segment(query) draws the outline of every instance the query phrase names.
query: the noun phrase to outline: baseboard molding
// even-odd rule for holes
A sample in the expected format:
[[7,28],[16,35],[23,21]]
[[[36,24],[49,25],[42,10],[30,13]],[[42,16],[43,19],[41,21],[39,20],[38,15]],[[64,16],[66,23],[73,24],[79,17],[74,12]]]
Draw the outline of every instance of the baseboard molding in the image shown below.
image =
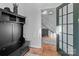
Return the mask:
[[43,46],[36,46],[31,45],[31,46],[28,47],[32,48],[41,48]]

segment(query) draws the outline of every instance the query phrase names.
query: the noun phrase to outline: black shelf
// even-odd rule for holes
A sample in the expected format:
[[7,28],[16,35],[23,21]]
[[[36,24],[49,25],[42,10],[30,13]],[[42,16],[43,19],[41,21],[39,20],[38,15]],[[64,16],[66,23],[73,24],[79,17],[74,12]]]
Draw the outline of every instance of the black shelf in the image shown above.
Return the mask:
[[[16,14],[11,12],[5,11],[5,10],[0,8],[0,18],[1,20],[0,21],[16,21],[14,22],[18,21],[18,23],[25,23],[25,19],[26,17]],[[7,19],[6,20],[6,18],[7,18]],[[18,19],[17,20],[17,18],[18,18]]]

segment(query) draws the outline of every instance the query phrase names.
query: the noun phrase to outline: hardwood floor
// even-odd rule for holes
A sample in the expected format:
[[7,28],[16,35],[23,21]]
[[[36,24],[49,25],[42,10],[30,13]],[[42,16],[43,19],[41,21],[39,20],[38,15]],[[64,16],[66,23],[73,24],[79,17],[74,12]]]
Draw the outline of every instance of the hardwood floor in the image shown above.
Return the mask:
[[[43,39],[42,44],[43,42],[42,48],[30,48],[30,51],[29,52],[36,55],[43,56],[60,56],[60,55],[56,50],[56,45],[54,43],[56,38],[54,35],[52,37],[48,36],[43,37],[42,41]],[[54,40],[52,42],[53,44],[48,44],[51,42],[46,43],[45,40]],[[26,54],[26,56],[27,56],[27,55]]]
[[41,47],[43,48],[30,48],[30,51],[28,51],[34,54],[36,54],[40,56],[59,56],[58,52],[56,51],[56,47],[53,45],[45,44]]
[[46,56],[58,56],[59,55],[57,51],[56,50],[56,46],[47,44],[44,44],[43,47],[43,54],[41,55]]

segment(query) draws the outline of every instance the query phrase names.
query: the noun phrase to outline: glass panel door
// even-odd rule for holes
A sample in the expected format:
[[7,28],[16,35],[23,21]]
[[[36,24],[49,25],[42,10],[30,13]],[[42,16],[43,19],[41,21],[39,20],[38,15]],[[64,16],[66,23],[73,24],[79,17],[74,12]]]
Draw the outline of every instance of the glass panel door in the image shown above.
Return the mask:
[[72,55],[73,55],[73,4],[68,4],[64,6],[61,6],[61,8],[59,8],[59,13],[58,17],[59,23],[58,24],[62,26],[62,30],[61,28],[62,33],[60,34],[59,35],[59,48],[67,54]]

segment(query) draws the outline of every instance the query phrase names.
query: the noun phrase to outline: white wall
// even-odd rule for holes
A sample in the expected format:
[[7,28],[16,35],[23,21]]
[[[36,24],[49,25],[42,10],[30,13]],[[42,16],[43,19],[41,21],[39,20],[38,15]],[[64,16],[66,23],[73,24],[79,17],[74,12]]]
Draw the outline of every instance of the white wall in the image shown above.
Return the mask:
[[10,7],[11,11],[13,11],[13,5],[10,3],[0,3],[0,8],[3,8],[4,10],[4,7]]
[[24,27],[24,36],[26,39],[27,40],[31,41],[30,42],[30,46],[33,47],[35,47],[40,48],[41,46],[41,12],[37,4],[20,4],[19,7],[19,13],[25,16],[26,16],[26,23]]
[[[48,9],[44,9],[42,10],[46,10],[48,13],[46,14],[42,14],[42,24],[46,26],[46,27],[54,32],[55,32],[56,28],[56,8],[52,8]],[[50,15],[48,14],[51,10],[53,13],[54,14]]]

